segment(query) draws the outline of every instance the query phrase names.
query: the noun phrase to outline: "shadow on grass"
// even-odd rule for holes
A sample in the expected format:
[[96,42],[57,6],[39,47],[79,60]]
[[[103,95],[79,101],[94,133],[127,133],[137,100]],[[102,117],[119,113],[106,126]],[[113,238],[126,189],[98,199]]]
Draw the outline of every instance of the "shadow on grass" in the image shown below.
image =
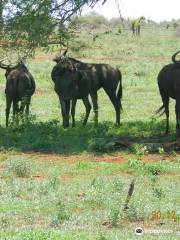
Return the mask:
[[98,147],[92,148],[93,144],[99,146],[104,144],[114,138],[128,139],[132,139],[137,142],[143,139],[150,142],[161,142],[172,141],[176,138],[175,133],[167,136],[163,134],[164,130],[164,124],[159,121],[151,121],[147,122],[139,121],[125,122],[122,126],[118,128],[114,126],[112,122],[101,122],[96,128],[92,123],[88,123],[87,126],[83,127],[81,122],[77,122],[77,127],[73,128],[63,129],[58,121],[52,120],[53,121],[46,122],[30,123],[6,129],[7,128],[0,127],[0,147],[3,149],[9,149],[13,148],[17,151],[27,151],[50,152],[60,153],[67,154],[78,154],[86,151],[90,152],[101,151]]

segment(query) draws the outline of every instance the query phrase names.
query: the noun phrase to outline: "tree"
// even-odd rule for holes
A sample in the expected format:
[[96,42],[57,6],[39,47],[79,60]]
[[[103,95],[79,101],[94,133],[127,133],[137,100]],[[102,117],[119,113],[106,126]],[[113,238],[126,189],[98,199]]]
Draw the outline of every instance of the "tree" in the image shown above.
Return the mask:
[[119,15],[123,28],[124,28],[124,19],[123,19],[121,10],[120,5],[118,1],[119,0],[115,0],[116,5],[118,9]]
[[98,2],[102,2],[102,4],[107,0],[96,0],[30,0],[26,1],[22,0],[8,0],[4,1],[0,0],[0,21],[2,25],[1,29],[0,38],[1,42],[2,50],[6,51],[10,49],[18,53],[18,57],[21,58],[33,55],[36,48],[39,47],[48,47],[49,43],[58,43],[62,45],[66,43],[69,36],[68,31],[67,24],[70,20],[71,16],[75,15],[85,4],[87,4],[92,7]]
[[2,30],[3,24],[3,12],[4,6],[6,2],[6,0],[0,0],[0,32]]

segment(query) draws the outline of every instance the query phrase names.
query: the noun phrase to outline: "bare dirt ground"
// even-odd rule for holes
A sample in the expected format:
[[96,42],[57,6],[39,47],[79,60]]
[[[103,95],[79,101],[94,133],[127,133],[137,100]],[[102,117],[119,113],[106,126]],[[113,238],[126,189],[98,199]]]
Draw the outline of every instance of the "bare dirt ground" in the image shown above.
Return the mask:
[[35,61],[39,62],[43,62],[45,60],[52,60],[53,56],[52,58],[52,54],[40,53],[42,54],[37,54],[35,57]]
[[[118,156],[114,155],[106,155],[108,154],[100,155],[75,155],[70,155],[72,154],[66,155],[62,154],[48,153],[43,153],[39,152],[33,153],[35,152],[31,152],[27,153],[24,154],[26,154],[30,157],[33,157],[42,161],[53,162],[70,162],[85,161],[104,162],[109,162],[116,163],[120,164],[125,162],[132,157],[133,157],[133,154],[129,154],[119,155]],[[150,154],[143,156],[141,159],[144,161],[150,162],[154,162],[162,160],[164,161],[166,160],[171,161],[175,161],[177,156],[176,156],[172,154]]]

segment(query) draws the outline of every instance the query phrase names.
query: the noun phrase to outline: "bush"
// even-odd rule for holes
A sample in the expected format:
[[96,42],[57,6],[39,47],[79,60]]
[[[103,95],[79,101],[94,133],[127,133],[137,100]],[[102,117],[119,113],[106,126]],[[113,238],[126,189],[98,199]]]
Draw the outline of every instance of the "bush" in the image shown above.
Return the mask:
[[177,26],[175,30],[175,35],[176,37],[180,37],[180,26]]
[[30,162],[26,160],[22,159],[15,159],[8,162],[7,167],[8,172],[13,174],[14,175],[18,177],[29,177],[31,174],[31,169]]
[[99,14],[94,11],[92,11],[92,12],[88,14],[83,16],[77,17],[72,18],[72,24],[76,26],[80,26],[82,28],[88,28],[90,29],[99,28],[103,25],[108,25],[108,20],[103,16]]

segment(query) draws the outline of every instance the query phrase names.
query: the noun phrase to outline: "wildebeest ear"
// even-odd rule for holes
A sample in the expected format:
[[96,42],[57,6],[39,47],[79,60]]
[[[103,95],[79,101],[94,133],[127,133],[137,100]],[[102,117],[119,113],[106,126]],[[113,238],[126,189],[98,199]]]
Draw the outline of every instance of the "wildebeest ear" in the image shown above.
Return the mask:
[[63,53],[63,54],[61,55],[66,56],[66,55],[68,51],[68,47]]
[[58,58],[57,56],[52,59],[52,60],[56,62],[57,64],[59,61],[59,56]]

